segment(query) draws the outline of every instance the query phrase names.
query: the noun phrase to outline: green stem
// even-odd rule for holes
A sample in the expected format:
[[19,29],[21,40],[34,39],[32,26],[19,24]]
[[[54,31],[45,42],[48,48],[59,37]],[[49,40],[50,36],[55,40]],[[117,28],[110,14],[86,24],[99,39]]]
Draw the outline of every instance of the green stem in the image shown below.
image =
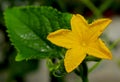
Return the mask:
[[119,42],[120,44],[120,38],[118,39],[111,44],[110,47],[111,51]]
[[108,9],[113,2],[113,0],[105,0],[103,4],[102,3],[99,9],[101,12],[102,13],[107,9]]
[[65,3],[64,4],[63,0],[57,0],[57,2],[58,4],[61,9],[61,11],[66,12],[67,11]]
[[93,71],[101,62],[100,61],[98,62],[91,67],[88,71],[89,73]]
[[84,82],[88,82],[88,77],[87,79],[86,77],[82,79],[83,81]]
[[88,79],[88,68],[85,60],[84,62],[83,60],[82,64],[78,67],[79,68],[75,70],[75,73],[79,76],[81,77],[82,81],[83,82],[89,82]]
[[88,82],[88,68],[85,60],[82,64],[83,70],[82,78],[83,82]]
[[89,0],[81,0],[93,13],[97,18],[102,17],[102,13],[100,12],[98,8],[96,8],[94,4]]

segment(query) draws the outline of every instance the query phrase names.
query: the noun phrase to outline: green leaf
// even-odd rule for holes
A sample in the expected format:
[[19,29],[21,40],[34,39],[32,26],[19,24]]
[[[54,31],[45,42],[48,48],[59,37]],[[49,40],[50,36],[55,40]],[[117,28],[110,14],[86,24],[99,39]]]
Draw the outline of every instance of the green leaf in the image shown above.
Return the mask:
[[58,29],[63,28],[70,28],[70,20],[72,16],[71,14],[66,13],[62,13],[51,7],[40,7],[32,6],[28,6],[26,7],[17,7],[9,9],[6,10],[4,14],[5,22],[8,30],[8,34],[13,44],[17,50],[18,51],[18,55],[16,56],[16,60],[19,61],[26,59],[41,58],[46,58],[50,57],[55,58],[53,57],[58,57],[60,56],[59,54],[60,50],[59,47],[57,47],[49,42],[46,38],[49,33]]

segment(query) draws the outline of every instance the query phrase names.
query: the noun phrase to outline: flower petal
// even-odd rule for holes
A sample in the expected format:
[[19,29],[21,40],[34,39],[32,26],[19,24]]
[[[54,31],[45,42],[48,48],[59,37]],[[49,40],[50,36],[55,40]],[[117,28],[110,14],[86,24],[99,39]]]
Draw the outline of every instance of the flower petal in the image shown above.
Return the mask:
[[65,68],[68,73],[75,69],[75,67],[76,69],[78,65],[83,61],[86,56],[86,54],[82,48],[71,48],[73,49],[69,49],[66,53],[64,61]]
[[[83,38],[87,33],[86,34],[86,30],[88,30],[88,24],[86,20],[85,21],[84,17],[78,14],[75,15],[74,14],[71,20],[71,22],[72,32],[76,34],[77,37],[77,34],[79,38]],[[84,35],[84,36],[83,37],[83,35]]]
[[112,55],[110,51],[105,45],[101,39],[98,39],[97,41],[89,45],[88,49],[87,47],[87,52],[88,54],[99,58],[108,59],[112,59]]
[[74,40],[74,36],[75,37],[70,30],[65,29],[61,29],[59,30],[58,30],[49,34],[47,37],[48,40],[57,45],[62,47],[69,48],[67,49],[71,48]]
[[107,26],[111,23],[111,20],[106,18],[102,19],[99,19],[97,20],[91,24],[90,23],[90,28],[89,26],[91,33],[90,35],[91,39],[92,40],[97,39],[102,33]]

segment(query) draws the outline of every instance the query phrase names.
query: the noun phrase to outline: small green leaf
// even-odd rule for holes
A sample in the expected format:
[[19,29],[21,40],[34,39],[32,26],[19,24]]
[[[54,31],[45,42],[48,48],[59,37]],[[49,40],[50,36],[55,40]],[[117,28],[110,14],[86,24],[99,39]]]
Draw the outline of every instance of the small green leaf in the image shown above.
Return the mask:
[[18,55],[16,56],[16,60],[19,61],[26,59],[41,58],[55,57],[59,57],[60,56],[57,51],[60,51],[59,48],[50,43],[46,38],[49,33],[58,29],[63,28],[69,28],[70,26],[70,20],[72,16],[71,14],[66,13],[62,13],[58,11],[57,10],[50,7],[42,7],[29,6],[25,7],[17,7],[9,9],[6,10],[4,14],[5,14],[5,20],[7,28],[8,34],[13,44],[16,48],[18,52]]

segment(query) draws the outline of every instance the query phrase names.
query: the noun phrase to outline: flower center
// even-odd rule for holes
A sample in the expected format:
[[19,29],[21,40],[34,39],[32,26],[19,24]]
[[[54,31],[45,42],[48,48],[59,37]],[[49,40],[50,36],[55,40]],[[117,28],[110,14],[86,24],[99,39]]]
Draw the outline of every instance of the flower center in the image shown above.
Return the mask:
[[87,46],[87,44],[83,42],[82,45],[83,47]]

